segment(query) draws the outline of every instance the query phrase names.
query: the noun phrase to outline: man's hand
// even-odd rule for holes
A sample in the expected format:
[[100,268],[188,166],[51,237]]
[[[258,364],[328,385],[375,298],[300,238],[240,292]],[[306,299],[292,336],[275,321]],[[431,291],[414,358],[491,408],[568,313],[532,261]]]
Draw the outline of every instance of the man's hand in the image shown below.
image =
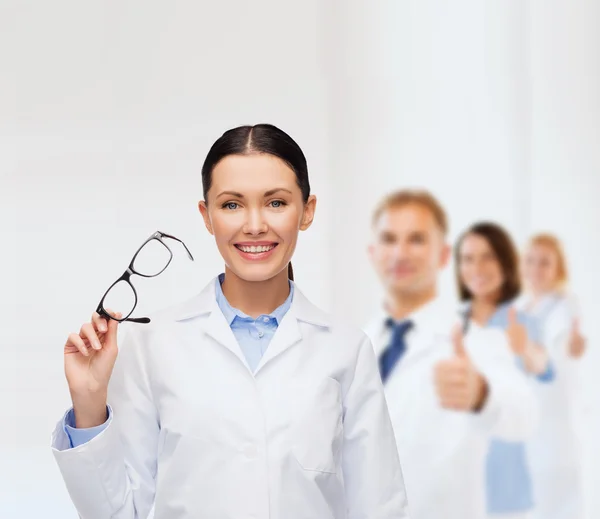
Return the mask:
[[436,390],[440,403],[443,408],[461,411],[478,411],[482,409],[486,401],[488,392],[488,386],[486,381],[473,364],[464,346],[464,338],[461,330],[458,326],[453,330],[452,337],[454,354],[453,358],[439,362],[435,368],[435,380]]

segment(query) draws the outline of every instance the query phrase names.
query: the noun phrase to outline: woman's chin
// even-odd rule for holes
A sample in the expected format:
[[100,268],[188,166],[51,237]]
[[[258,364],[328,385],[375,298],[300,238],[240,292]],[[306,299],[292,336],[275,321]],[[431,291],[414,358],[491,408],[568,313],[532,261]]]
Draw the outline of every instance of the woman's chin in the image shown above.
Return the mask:
[[262,282],[270,280],[279,274],[286,266],[275,265],[270,262],[268,263],[261,263],[238,265],[234,265],[230,266],[230,270],[239,278],[248,282]]
[[497,291],[493,290],[471,289],[471,293],[472,293],[474,298],[481,301],[488,301],[496,299]]

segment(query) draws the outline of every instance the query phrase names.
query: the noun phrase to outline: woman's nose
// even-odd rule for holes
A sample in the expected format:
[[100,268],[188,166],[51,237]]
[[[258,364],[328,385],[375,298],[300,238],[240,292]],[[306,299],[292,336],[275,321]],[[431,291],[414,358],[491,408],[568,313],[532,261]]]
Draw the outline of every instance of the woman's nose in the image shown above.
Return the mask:
[[247,216],[245,224],[243,230],[244,233],[252,235],[257,235],[262,234],[266,232],[268,227],[261,210],[251,210],[247,212]]

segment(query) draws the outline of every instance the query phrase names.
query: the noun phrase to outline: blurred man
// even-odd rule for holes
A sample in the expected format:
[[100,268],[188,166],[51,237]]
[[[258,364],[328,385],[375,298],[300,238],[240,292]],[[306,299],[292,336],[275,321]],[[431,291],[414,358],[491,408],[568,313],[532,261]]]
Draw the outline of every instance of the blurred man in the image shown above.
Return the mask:
[[464,338],[455,308],[444,306],[438,298],[437,277],[449,261],[450,249],[446,242],[447,218],[440,204],[429,193],[420,191],[400,191],[387,196],[376,209],[373,218],[373,239],[369,249],[370,257],[385,290],[385,299],[380,314],[372,320],[366,330],[373,342],[378,358],[405,478],[411,519],[481,519],[486,516],[484,466],[490,437],[516,441],[525,440],[533,433],[537,412],[535,399],[522,375],[517,369],[503,332],[471,326],[468,335]]

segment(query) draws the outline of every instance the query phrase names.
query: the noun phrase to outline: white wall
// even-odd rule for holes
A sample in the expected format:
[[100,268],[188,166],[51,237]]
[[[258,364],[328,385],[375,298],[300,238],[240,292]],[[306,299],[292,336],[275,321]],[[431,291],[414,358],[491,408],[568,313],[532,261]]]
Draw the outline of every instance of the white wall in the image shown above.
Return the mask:
[[[380,292],[366,256],[370,210],[388,189],[409,186],[429,187],[449,210],[452,238],[475,219],[492,218],[506,225],[521,244],[531,231],[543,228],[558,232],[565,241],[573,270],[573,289],[580,295],[592,347],[587,376],[588,395],[600,394],[590,366],[597,360],[600,331],[593,318],[599,309],[596,299],[598,246],[588,240],[598,223],[600,90],[598,6],[590,2],[466,1],[450,3],[434,0],[365,2],[334,0],[301,2],[128,2],[92,4],[63,0],[55,3],[8,1],[0,5],[0,182],[0,215],[5,246],[0,255],[0,405],[3,412],[0,434],[0,517],[75,517],[48,449],[49,432],[68,404],[60,351],[67,335],[88,317],[106,287],[122,272],[139,243],[157,228],[184,238],[197,259],[193,264],[177,251],[173,265],[159,279],[139,281],[140,313],[173,303],[199,290],[221,268],[220,258],[195,209],[201,194],[200,168],[207,149],[223,130],[243,123],[274,122],[295,137],[308,155],[313,191],[320,197],[315,225],[302,236],[293,267],[304,292],[318,304],[362,323],[375,308]],[[588,438],[599,437],[598,403],[590,398]],[[450,268],[441,283],[447,297],[454,291]],[[589,464],[588,489],[600,482],[599,471]],[[588,451],[597,458],[600,442],[589,441]],[[591,495],[590,511],[600,509],[598,497]]]

